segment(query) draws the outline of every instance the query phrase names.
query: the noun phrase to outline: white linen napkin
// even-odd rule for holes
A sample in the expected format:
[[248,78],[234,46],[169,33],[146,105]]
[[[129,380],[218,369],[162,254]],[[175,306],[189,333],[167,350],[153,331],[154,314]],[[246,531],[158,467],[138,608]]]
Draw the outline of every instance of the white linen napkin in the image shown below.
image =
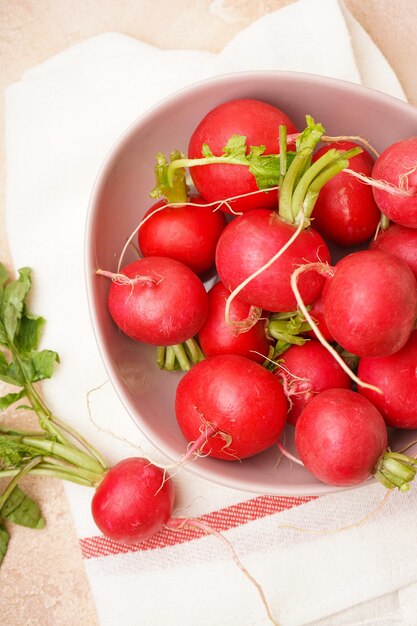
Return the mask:
[[[117,33],[104,34],[81,43],[29,71],[7,90],[7,226],[14,267],[29,265],[35,270],[32,309],[48,319],[43,345],[59,352],[62,364],[52,379],[43,386],[44,396],[55,413],[73,424],[114,462],[135,450],[162,464],[167,460],[136,429],[109,383],[93,337],[84,291],[83,242],[86,211],[95,177],[106,154],[124,129],[152,104],[181,87],[207,76],[249,69],[281,69],[316,73],[362,83],[404,99],[401,86],[383,56],[345,9],[334,0],[300,0],[258,20],[237,35],[220,53],[158,49]],[[414,526],[417,501],[416,489],[405,495],[392,494],[383,509],[362,524],[336,534],[305,533],[279,527],[287,525],[323,529],[351,526],[379,505],[384,489],[377,484],[301,503],[295,499],[275,500],[285,512],[265,514],[266,501],[251,494],[214,485],[184,470],[174,478],[178,492],[177,513],[224,520],[227,535],[241,558],[263,586],[274,615],[281,626],[340,626],[359,622],[416,626],[417,559]],[[89,512],[91,491],[68,484],[67,493],[83,552],[101,626],[140,626],[188,624],[232,626],[268,624],[259,598],[217,539],[208,537],[126,553],[110,543],[100,542]],[[88,419],[87,394],[92,388],[91,411],[102,432]],[[246,523],[233,527],[235,518]],[[118,434],[116,439],[105,430]]]

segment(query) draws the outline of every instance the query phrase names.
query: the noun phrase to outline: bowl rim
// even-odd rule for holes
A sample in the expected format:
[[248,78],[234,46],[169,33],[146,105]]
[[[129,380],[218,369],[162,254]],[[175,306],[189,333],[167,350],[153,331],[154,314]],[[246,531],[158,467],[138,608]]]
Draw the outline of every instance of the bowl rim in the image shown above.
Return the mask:
[[[93,226],[96,218],[95,208],[106,179],[112,168],[115,161],[134,131],[140,126],[152,121],[152,117],[159,117],[166,109],[176,105],[188,95],[200,90],[209,89],[212,85],[237,84],[241,81],[286,80],[303,81],[307,84],[318,84],[323,86],[344,89],[364,96],[369,95],[374,101],[393,104],[400,111],[415,113],[417,123],[417,108],[408,102],[376,89],[343,79],[302,72],[279,70],[243,70],[207,77],[185,86],[167,95],[148,107],[131,122],[126,127],[115,140],[105,154],[94,180],[88,204],[84,230],[84,277],[89,316],[98,352],[116,394],[134,424],[157,450],[165,456],[171,457],[161,443],[156,442],[151,431],[145,422],[138,423],[133,405],[120,387],[114,383],[116,372],[103,346],[97,309],[94,305],[93,290],[93,279],[96,274],[90,270],[94,265],[94,254],[92,244]],[[256,485],[247,480],[229,477],[222,480],[218,473],[205,469],[202,464],[192,462],[184,466],[185,470],[200,478],[222,486],[251,493],[298,497],[319,496],[358,488],[377,482],[372,478],[358,485],[343,487],[334,486],[319,482],[306,485],[304,491],[301,485],[296,487],[290,484],[275,489],[269,488],[262,490]]]

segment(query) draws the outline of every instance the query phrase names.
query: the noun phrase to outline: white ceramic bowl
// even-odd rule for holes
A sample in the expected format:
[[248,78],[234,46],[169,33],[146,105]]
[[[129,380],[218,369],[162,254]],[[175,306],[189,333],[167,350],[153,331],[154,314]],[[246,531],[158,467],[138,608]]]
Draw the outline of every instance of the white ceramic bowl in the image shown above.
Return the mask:
[[[116,391],[136,424],[155,445],[175,461],[185,451],[186,443],[175,420],[174,409],[175,388],[182,373],[160,372],[155,363],[155,348],[138,343],[125,336],[118,330],[108,314],[106,302],[109,282],[94,275],[97,267],[115,271],[124,243],[151,204],[149,193],[154,183],[153,167],[155,153],[161,151],[166,154],[175,149],[186,151],[191,133],[205,114],[220,103],[234,98],[249,97],[267,101],[283,109],[299,127],[303,128],[306,113],[323,123],[328,135],[359,135],[365,137],[379,150],[400,139],[417,134],[417,109],[382,93],[343,81],[299,73],[260,71],[228,75],[201,82],[172,95],[153,107],[128,128],[109,154],[99,174],[92,196],[87,223],[85,260],[88,297],[93,326],[104,363]],[[280,457],[275,448],[243,462],[228,462],[207,458],[199,459],[188,464],[187,470],[218,483],[254,492],[283,495],[317,495],[337,490],[319,482],[303,468]],[[393,436],[392,447],[400,446],[416,437],[416,432],[404,431]],[[286,445],[293,450],[293,428],[286,426]],[[127,254],[123,263],[135,260]]]

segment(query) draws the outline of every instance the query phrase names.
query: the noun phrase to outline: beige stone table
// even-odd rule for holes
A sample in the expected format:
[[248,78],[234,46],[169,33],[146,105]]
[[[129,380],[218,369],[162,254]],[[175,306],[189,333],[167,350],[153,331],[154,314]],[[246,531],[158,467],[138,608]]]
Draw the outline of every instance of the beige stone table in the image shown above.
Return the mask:
[[[282,6],[292,0],[175,0],[125,0],[121,2],[104,0],[0,0],[0,86],[3,91],[11,83],[19,79],[23,71],[79,41],[106,31],[118,31],[164,48],[181,48],[219,51],[236,33],[258,17]],[[47,529],[38,532],[14,527],[9,552],[0,571],[0,618],[2,626],[96,626],[97,620],[94,605],[83,568],[77,540],[62,485],[54,479],[27,479],[26,489],[40,501],[47,521]],[[397,74],[410,102],[417,105],[417,79],[414,71],[417,61],[417,0],[346,0],[347,5],[385,55]],[[0,162],[0,260],[12,267],[4,218],[5,192],[5,157]],[[4,155],[4,107],[2,99],[0,106],[0,143]],[[12,417],[27,425],[30,416],[20,414]]]

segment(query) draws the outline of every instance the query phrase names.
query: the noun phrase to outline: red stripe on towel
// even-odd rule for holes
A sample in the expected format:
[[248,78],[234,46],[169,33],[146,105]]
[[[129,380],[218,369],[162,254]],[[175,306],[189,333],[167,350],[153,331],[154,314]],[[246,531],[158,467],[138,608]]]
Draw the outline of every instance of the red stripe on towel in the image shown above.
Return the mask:
[[[225,531],[247,523],[302,504],[316,498],[316,496],[293,497],[264,495],[229,506],[199,517],[198,520],[204,522],[216,531]],[[129,545],[120,543],[102,536],[97,536],[80,539],[80,544],[83,558],[87,559],[118,554],[163,548],[190,541],[202,536],[201,531],[190,527],[185,527],[174,531],[164,529],[150,539],[140,544]]]

